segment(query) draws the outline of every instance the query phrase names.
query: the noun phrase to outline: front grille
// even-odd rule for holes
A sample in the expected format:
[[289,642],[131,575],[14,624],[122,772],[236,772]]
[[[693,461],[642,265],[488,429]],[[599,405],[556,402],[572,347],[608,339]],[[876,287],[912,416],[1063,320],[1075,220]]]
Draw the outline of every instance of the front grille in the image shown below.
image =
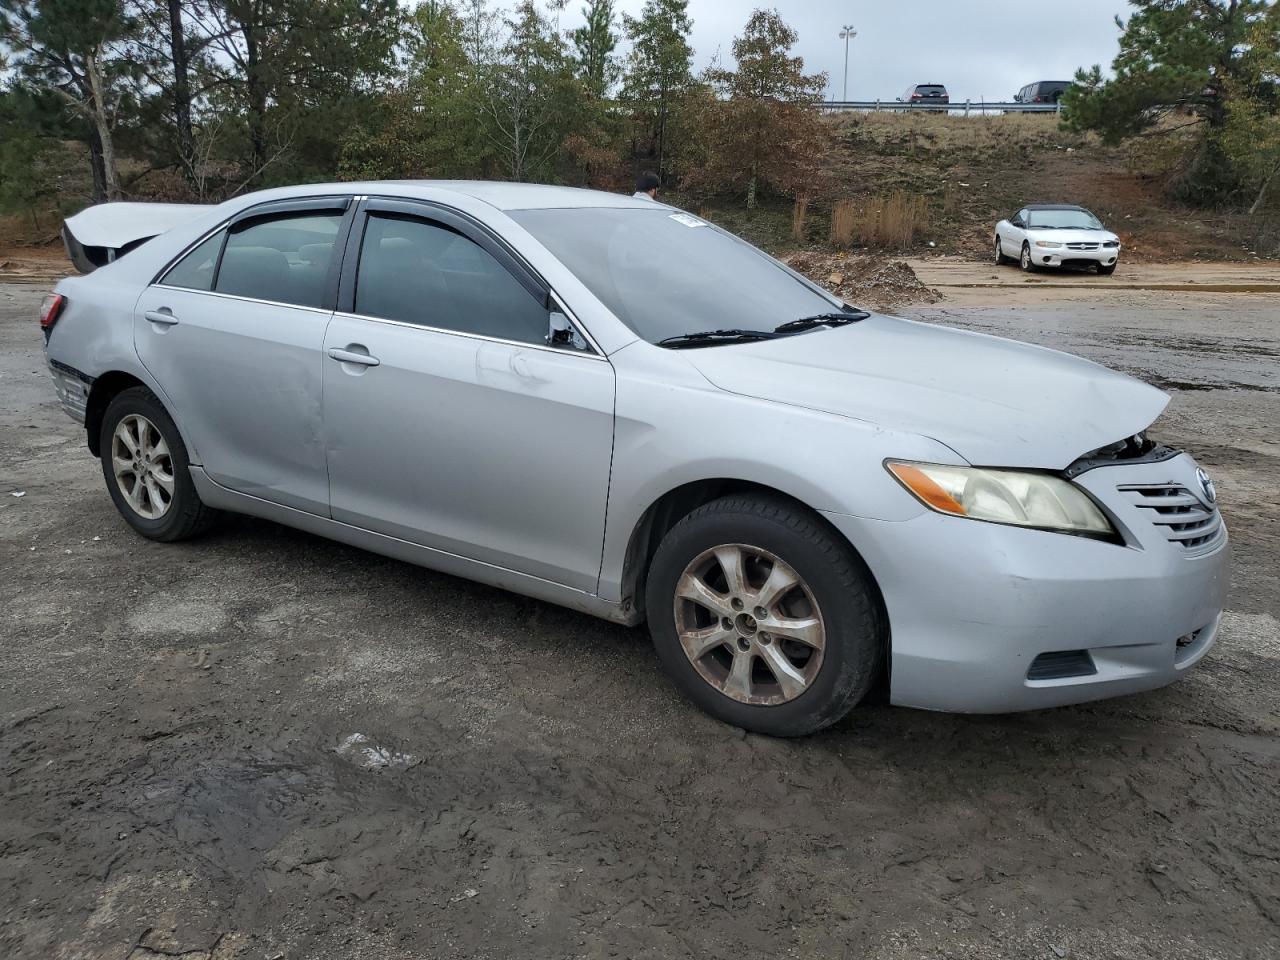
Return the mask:
[[1151,522],[1170,541],[1188,550],[1194,550],[1212,545],[1222,533],[1222,520],[1216,505],[1207,505],[1183,486],[1176,484],[1155,484],[1151,485],[1122,485],[1118,489],[1132,500],[1144,513],[1148,514]]
[[1068,249],[1080,251],[1096,251],[1099,247],[1099,243],[1095,242],[1070,242],[1066,244]]

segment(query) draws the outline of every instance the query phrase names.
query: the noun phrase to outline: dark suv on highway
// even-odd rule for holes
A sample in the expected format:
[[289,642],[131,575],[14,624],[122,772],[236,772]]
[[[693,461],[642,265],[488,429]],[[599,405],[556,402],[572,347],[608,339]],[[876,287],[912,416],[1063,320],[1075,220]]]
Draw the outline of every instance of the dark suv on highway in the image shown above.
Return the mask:
[[1015,102],[1024,103],[1058,103],[1066,90],[1072,85],[1072,81],[1042,81],[1025,85],[1014,97]]

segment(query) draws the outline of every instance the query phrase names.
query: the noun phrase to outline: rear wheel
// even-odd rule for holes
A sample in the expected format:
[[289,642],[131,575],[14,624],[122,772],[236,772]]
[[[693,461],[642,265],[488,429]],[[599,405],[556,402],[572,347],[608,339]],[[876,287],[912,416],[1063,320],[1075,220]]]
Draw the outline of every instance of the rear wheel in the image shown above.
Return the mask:
[[112,399],[104,414],[100,436],[100,458],[109,493],[123,517],[137,532],[151,539],[169,542],[187,538],[205,531],[217,517],[217,512],[203,505],[190,477],[187,451],[175,424],[153,393],[144,386],[126,389]]
[[994,261],[997,266],[1005,265],[1011,262],[1011,258],[1004,254],[1002,246],[1001,238],[997,235],[994,240]]
[[1030,247],[1028,242],[1024,242],[1021,252],[1020,261],[1021,270],[1028,272],[1035,272],[1036,268],[1032,258]]
[[651,634],[664,668],[684,694],[709,713],[732,725],[773,736],[806,735],[836,722],[865,696],[877,676],[887,635],[882,612],[869,571],[853,551],[809,511],[780,497],[726,497],[695,510],[668,533],[654,556],[645,592]]

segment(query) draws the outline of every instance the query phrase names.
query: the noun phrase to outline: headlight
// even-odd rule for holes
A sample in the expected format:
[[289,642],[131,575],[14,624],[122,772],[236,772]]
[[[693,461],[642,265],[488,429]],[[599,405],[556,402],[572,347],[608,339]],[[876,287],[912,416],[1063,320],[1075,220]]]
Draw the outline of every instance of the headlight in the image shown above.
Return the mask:
[[1059,242],[1037,240],[1034,245],[1039,248],[1054,249],[1061,248],[1063,244]]
[[1094,502],[1077,486],[1059,477],[1044,473],[890,461],[885,465],[904,487],[925,505],[938,512],[977,520],[1098,537],[1114,537],[1116,530]]

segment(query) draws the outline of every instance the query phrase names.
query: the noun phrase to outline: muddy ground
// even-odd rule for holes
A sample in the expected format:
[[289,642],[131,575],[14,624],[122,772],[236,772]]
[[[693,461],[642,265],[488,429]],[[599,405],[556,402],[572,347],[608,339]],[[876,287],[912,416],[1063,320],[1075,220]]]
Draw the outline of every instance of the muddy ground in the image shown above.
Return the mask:
[[788,743],[740,733],[682,703],[662,676],[643,634],[250,519],[233,519],[201,542],[165,546],[142,541],[116,515],[78,428],[58,410],[38,346],[38,286],[0,286],[0,957],[34,958],[206,958],[696,957],[1019,958],[1272,958],[1280,954],[1280,371],[1280,296],[1109,292],[1022,307],[1018,289],[903,312],[1065,348],[1116,365],[1169,388],[1174,398],[1159,434],[1198,453],[1215,476],[1236,546],[1235,582],[1221,643],[1182,684],[1143,696],[1025,715],[963,718],[870,705],[823,735]]

